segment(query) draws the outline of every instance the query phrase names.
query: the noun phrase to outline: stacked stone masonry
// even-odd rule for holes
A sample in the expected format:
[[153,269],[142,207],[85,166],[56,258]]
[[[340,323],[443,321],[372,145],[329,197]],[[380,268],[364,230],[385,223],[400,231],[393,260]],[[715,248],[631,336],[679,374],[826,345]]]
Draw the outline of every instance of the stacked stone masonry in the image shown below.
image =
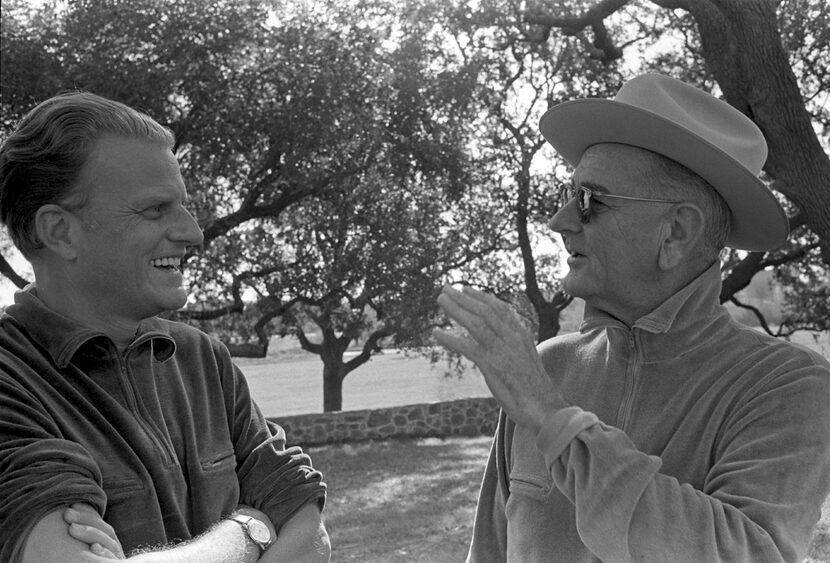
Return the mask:
[[463,399],[445,402],[408,405],[388,408],[326,413],[318,413],[270,418],[285,429],[288,445],[314,446],[326,444],[407,437],[437,437],[490,435],[494,433],[498,417],[498,407],[493,397]]

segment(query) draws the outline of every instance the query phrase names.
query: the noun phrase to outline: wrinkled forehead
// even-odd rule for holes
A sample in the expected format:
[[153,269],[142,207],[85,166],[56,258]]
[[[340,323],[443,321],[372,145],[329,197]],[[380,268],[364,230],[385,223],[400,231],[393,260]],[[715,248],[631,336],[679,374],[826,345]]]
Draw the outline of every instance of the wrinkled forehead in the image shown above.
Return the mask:
[[82,168],[77,187],[87,191],[88,196],[100,195],[113,198],[130,199],[137,197],[143,197],[145,193],[173,193],[180,197],[186,197],[186,192],[179,164],[175,156],[167,146],[162,143],[144,140],[115,137],[106,137],[96,142]]
[[645,176],[654,170],[654,154],[647,150],[632,146],[615,143],[602,143],[587,147],[574,171],[571,182],[576,186],[587,184],[605,187],[611,193],[614,187],[624,188],[633,187],[642,183]]

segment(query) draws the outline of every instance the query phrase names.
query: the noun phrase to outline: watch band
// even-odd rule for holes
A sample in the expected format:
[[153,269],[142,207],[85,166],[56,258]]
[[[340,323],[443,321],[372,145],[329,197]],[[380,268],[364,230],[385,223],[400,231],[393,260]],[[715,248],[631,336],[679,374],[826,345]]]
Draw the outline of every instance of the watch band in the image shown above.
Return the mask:
[[228,519],[238,522],[242,527],[248,537],[264,552],[272,545],[276,538],[271,532],[269,527],[259,519],[243,514],[231,514]]

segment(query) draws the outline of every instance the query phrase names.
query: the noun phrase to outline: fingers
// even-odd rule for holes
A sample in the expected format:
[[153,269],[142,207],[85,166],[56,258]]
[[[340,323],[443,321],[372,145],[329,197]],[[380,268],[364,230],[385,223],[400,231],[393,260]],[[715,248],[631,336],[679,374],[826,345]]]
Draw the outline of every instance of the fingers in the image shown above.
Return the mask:
[[108,559],[113,559],[117,560],[126,558],[122,555],[120,556],[114,553],[100,544],[98,543],[93,543],[90,547],[90,551],[96,555]]
[[69,534],[75,539],[87,544],[92,545],[96,543],[103,545],[112,543],[112,539],[96,527],[75,523],[71,523],[68,528]]
[[[114,529],[90,506],[82,503],[76,503],[65,510],[63,515],[64,519],[69,525],[68,529],[70,536],[89,545],[91,550],[99,556],[123,559],[124,553]],[[94,547],[97,543],[101,552],[96,552]],[[103,555],[105,551],[111,555]]]
[[88,544],[91,550],[98,555],[120,559],[124,558],[123,551],[119,543],[100,530],[94,527],[75,523],[68,526],[69,535],[79,541]]
[[85,503],[73,503],[64,513],[64,518],[69,523],[75,522],[87,524],[95,522],[99,520],[103,523],[103,520],[98,513],[97,510],[90,505]]
[[515,312],[509,305],[490,295],[468,288],[459,291],[446,286],[437,302],[450,318],[467,331],[469,336],[461,336],[442,330],[437,330],[433,333],[438,343],[453,351],[463,355],[476,364],[491,392],[505,412],[517,423],[533,430],[538,430],[547,412],[563,407],[564,403],[559,389],[545,371],[531,334]]
[[447,315],[458,324],[467,330],[472,338],[487,347],[492,346],[496,339],[501,339],[514,345],[516,340],[523,340],[531,337],[516,313],[508,304],[491,295],[466,287],[460,291],[446,285],[438,299],[438,303]]
[[442,329],[434,329],[433,334],[439,344],[455,352],[463,355],[469,359],[474,359],[470,357],[474,355],[471,341],[468,339],[456,336]]
[[64,511],[64,520],[69,524],[75,523],[81,525],[92,527],[100,530],[111,537],[116,537],[114,529],[107,523],[103,519],[91,506],[80,503],[76,503]]
[[485,318],[486,313],[478,302],[465,296],[460,292],[452,288],[445,288],[438,299],[438,304],[450,318],[468,331],[476,340],[485,341],[493,338],[492,331]]
[[439,299],[444,298],[445,302],[450,302],[457,306],[455,310],[462,310],[473,315],[480,315],[490,309],[497,308],[505,303],[490,295],[465,286],[460,291],[450,286],[445,286]]

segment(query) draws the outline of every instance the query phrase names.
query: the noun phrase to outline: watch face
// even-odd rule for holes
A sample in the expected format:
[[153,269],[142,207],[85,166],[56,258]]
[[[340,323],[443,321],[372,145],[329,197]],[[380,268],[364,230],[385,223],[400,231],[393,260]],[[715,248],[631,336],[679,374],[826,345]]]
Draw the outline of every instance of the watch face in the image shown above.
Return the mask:
[[248,528],[250,533],[250,537],[255,541],[264,544],[268,544],[270,540],[270,532],[266,525],[255,519],[251,519],[248,523]]

